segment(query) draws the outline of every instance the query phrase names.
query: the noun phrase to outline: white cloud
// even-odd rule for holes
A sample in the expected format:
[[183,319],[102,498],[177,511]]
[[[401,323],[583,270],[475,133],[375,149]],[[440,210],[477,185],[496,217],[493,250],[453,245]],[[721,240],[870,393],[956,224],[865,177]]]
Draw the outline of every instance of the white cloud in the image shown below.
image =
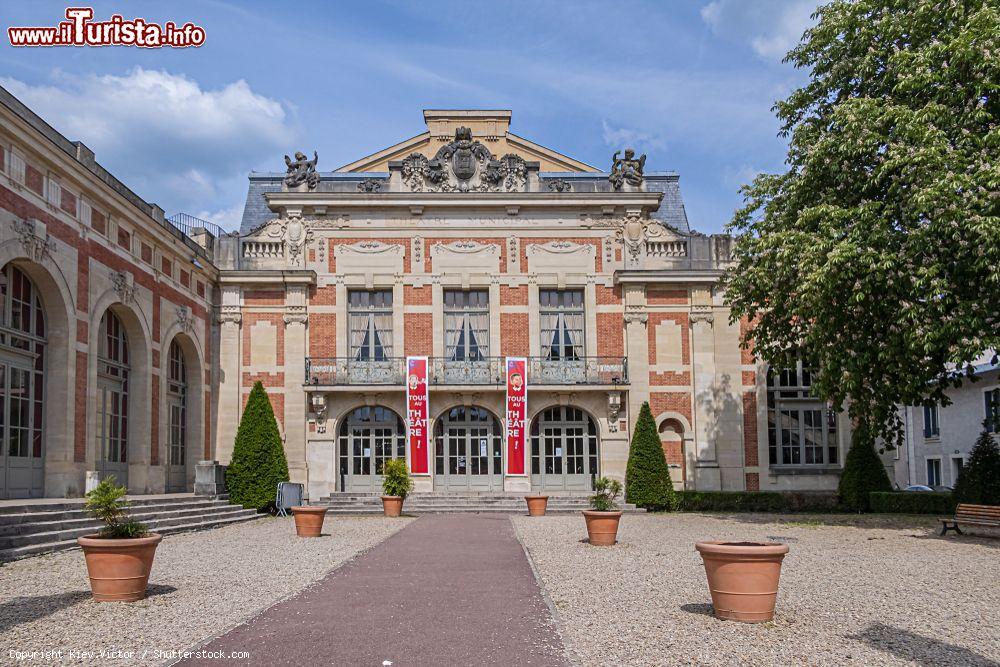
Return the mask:
[[98,161],[146,200],[158,203],[170,213],[180,211],[228,211],[244,203],[246,188],[245,174],[255,165],[274,163],[277,170],[283,153],[295,149],[296,130],[286,104],[253,92],[245,81],[239,80],[214,89],[202,88],[198,82],[184,76],[138,67],[123,75],[93,75],[73,78],[56,71],[49,85],[31,85],[12,78],[0,78],[0,83],[69,139],[82,141],[95,151]]
[[737,189],[743,185],[748,184],[758,175],[765,170],[748,164],[743,164],[739,166],[729,165],[723,169],[722,178],[723,183],[728,187]]
[[715,35],[729,39],[746,42],[762,58],[769,60],[779,60],[798,43],[804,31],[813,24],[811,16],[817,7],[817,0],[714,0],[701,8],[701,17]]
[[651,150],[666,152],[666,141],[658,135],[652,134],[628,127],[612,127],[607,120],[602,120],[603,134],[603,141],[609,146],[616,149],[620,149],[625,147],[634,148],[638,151]]
[[244,207],[244,203],[241,202],[230,207],[211,211],[206,209],[194,214],[198,218],[218,225],[225,230],[234,230],[239,229]]

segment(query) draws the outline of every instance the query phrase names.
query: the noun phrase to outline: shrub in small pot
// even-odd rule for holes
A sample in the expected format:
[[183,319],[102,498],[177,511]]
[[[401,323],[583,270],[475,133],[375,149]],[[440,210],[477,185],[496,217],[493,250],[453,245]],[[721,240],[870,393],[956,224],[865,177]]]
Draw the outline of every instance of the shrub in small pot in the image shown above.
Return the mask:
[[394,459],[385,462],[383,469],[383,477],[382,486],[384,494],[381,498],[383,505],[384,515],[388,517],[397,517],[401,514],[403,502],[412,489],[412,481],[409,476],[406,460],[402,459]]
[[618,508],[615,501],[622,491],[622,484],[617,480],[601,477],[594,482],[594,495],[588,497],[591,509],[582,511],[586,521],[590,545],[598,546],[610,546],[615,544],[620,520],[622,513]]
[[125,486],[116,486],[114,476],[109,476],[103,480],[92,490],[86,494],[85,508],[92,516],[104,522],[104,527],[97,533],[79,537],[77,541],[84,553],[93,596],[96,601],[136,601],[144,598],[156,548],[162,539],[161,535],[149,532],[146,526],[129,518],[129,503],[123,499],[127,492]]

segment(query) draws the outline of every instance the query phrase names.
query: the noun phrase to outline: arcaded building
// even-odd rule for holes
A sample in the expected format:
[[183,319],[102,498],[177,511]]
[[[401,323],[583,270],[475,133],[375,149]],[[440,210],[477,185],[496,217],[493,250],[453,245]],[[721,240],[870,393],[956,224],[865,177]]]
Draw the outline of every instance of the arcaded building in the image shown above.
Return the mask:
[[205,234],[187,233],[165,220],[163,210],[141,199],[97,163],[86,145],[66,139],[0,87],[0,364],[1,498],[80,496],[96,478],[112,474],[136,493],[191,490],[196,462],[212,455],[213,438],[211,408],[214,401],[212,317],[218,274],[212,261]]
[[[312,501],[339,492],[376,493],[385,460],[407,458],[418,491],[456,493],[587,492],[596,476],[624,477],[630,439],[641,404],[648,400],[678,489],[833,489],[848,441],[842,419],[810,397],[808,368],[768,374],[739,343],[741,324],[731,322],[720,287],[733,240],[725,235],[703,235],[689,228],[677,174],[653,170],[646,157],[620,150],[600,169],[514,134],[509,111],[427,110],[422,132],[332,171],[323,171],[316,155],[295,153],[277,173],[251,173],[241,230],[230,235],[183,217],[167,219],[96,164],[86,147],[60,136],[6,93],[0,126],[4,308],[0,344],[0,373],[4,373],[4,497],[77,495],[102,474],[123,477],[134,492],[190,490],[198,461],[229,462],[243,405],[255,381],[263,382],[276,412],[293,481],[303,482]],[[408,401],[408,357],[426,358],[427,465],[416,465],[408,436],[415,424]],[[507,361],[522,358],[527,392],[522,461],[510,460]]]

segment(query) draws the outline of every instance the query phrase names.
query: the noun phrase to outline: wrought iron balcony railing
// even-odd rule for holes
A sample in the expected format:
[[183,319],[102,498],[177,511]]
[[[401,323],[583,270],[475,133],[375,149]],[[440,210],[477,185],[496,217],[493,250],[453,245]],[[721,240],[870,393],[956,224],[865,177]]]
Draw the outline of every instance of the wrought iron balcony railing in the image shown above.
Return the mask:
[[[392,386],[403,386],[406,378],[405,357],[393,357],[382,360],[359,360],[351,358],[330,358],[308,357],[305,361],[306,384],[318,386],[361,386],[365,385]],[[573,359],[553,359],[545,357],[528,357],[528,383],[537,385],[628,385],[627,359],[623,357],[580,357]],[[473,385],[502,387],[504,383],[504,357],[486,357],[476,360],[461,360],[433,357],[429,359],[429,380],[431,385]]]
[[528,381],[529,385],[617,385],[628,384],[628,374],[627,357],[585,357],[554,359],[546,357],[528,357]]

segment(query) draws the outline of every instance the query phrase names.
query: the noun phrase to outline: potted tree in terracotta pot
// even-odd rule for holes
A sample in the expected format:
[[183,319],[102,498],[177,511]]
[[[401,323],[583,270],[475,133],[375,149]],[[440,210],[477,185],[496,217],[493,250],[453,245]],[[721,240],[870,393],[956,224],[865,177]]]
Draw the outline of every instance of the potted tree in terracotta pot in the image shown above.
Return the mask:
[[381,498],[383,504],[384,516],[389,517],[399,517],[401,513],[403,502],[412,489],[412,481],[409,476],[406,460],[402,459],[394,459],[385,462],[382,470],[383,478],[382,486],[384,494]]
[[92,490],[86,494],[85,509],[96,518],[104,522],[104,527],[97,533],[79,537],[77,541],[84,553],[93,596],[96,601],[136,601],[144,598],[156,548],[162,539],[161,535],[149,532],[145,524],[129,519],[129,503],[123,499],[127,492],[125,486],[115,486],[113,475],[103,480]]
[[622,486],[620,482],[606,477],[601,477],[594,482],[594,495],[588,497],[591,509],[583,511],[587,526],[590,544],[597,546],[610,546],[615,544],[620,520],[622,513],[618,508],[614,500],[621,494]]
[[696,543],[696,548],[702,556],[707,576],[716,618],[754,623],[769,621],[773,618],[782,562],[789,549],[788,545],[774,542],[749,542],[708,541]]
[[546,511],[547,503],[549,496],[547,495],[526,495],[524,498],[527,504],[529,516],[544,516]]

